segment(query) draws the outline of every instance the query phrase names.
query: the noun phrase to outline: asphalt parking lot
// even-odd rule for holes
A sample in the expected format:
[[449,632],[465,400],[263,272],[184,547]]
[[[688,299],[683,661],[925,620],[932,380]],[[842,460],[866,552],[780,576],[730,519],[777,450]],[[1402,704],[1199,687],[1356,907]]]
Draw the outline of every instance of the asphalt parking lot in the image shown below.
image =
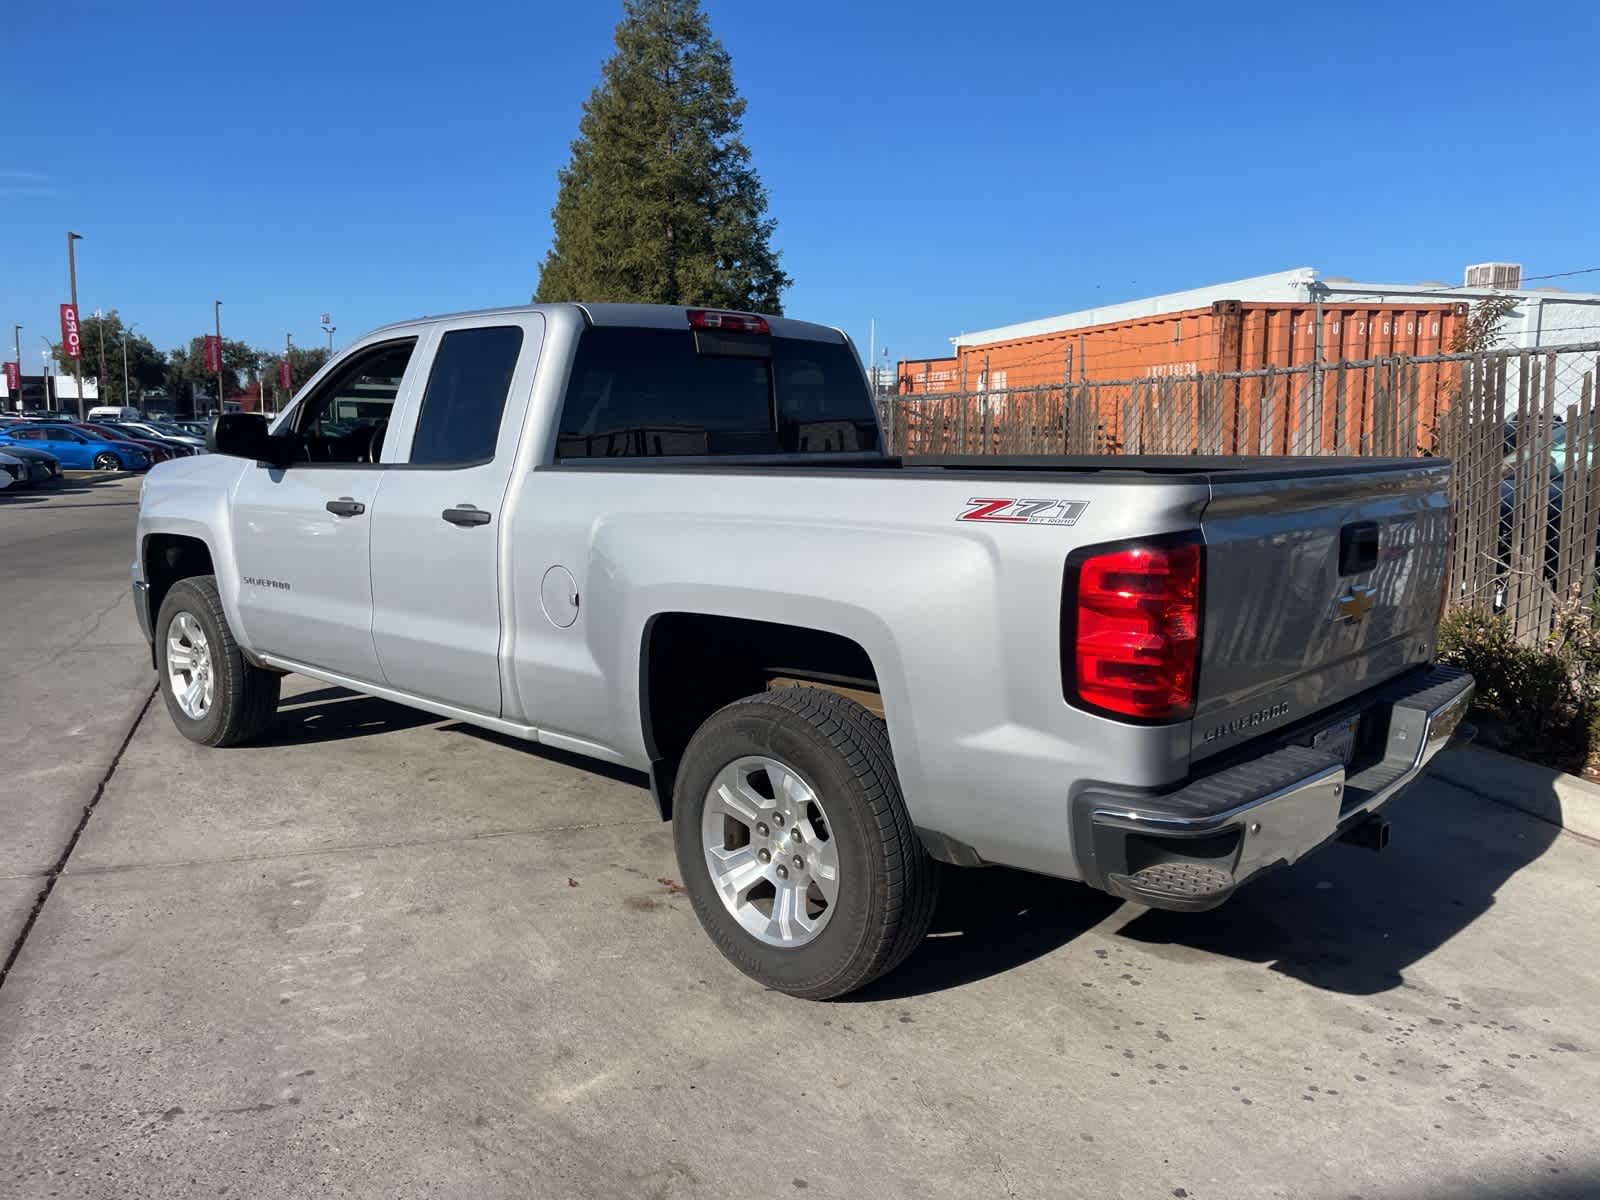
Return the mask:
[[1575,1197],[1600,1195],[1600,847],[1434,779],[1394,806],[1394,844],[1382,856],[1338,845],[1198,917],[1150,913],[1070,884],[998,870],[950,874],[932,936],[901,971],[843,1002],[816,1005],[765,992],[726,965],[699,931],[641,779],[297,679],[265,744],[208,752],[178,737],[159,702],[131,722],[154,679],[125,594],[137,482],[107,481],[0,508],[6,683],[0,698],[0,956],[22,940],[0,990],[0,1196],[1098,1197]]

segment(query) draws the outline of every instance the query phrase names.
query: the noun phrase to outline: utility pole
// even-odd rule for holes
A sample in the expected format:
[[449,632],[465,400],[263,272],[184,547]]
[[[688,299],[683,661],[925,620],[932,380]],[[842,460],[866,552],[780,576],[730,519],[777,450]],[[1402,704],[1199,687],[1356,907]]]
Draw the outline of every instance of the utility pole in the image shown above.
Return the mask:
[[875,318],[871,318],[869,325],[869,346],[868,367],[872,374],[872,387],[875,400],[878,389],[876,355],[876,329]]
[[223,301],[215,300],[214,305],[215,332],[217,344],[217,411],[219,415],[224,411],[223,402],[224,397],[223,386],[223,371],[224,351],[220,327],[220,308]]
[[293,393],[292,340],[292,333],[286,333],[286,347],[284,360],[288,382],[286,389],[285,402]]
[[67,244],[69,267],[70,300],[80,331],[79,356],[72,359],[76,384],[78,419],[83,420],[86,414],[84,402],[81,362],[81,317],[78,313],[78,300],[75,265],[75,240],[81,240],[81,236],[70,230],[67,234]]
[[[128,354],[128,338],[138,323],[135,323],[124,328],[122,338],[123,380],[124,385],[123,400],[124,406],[131,403],[131,393],[129,387]],[[140,408],[142,413],[142,404]]]
[[51,402],[51,392],[55,365],[51,348],[51,344],[47,336],[41,335],[41,340],[46,348],[40,352],[43,360],[44,382],[44,402],[43,407],[45,411],[54,411],[54,407]]
[[106,319],[103,310],[97,310],[99,353],[99,372],[97,376],[97,399],[99,395],[99,389],[103,387],[107,377],[107,372],[105,350],[105,329]]

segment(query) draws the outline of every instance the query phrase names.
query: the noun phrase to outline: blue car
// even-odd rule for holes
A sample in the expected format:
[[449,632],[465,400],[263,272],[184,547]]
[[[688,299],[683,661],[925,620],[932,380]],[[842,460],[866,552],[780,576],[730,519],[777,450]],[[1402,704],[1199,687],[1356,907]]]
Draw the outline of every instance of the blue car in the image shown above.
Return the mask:
[[58,458],[64,467],[110,471],[144,471],[151,465],[150,459],[143,449],[130,442],[111,441],[76,428],[30,421],[17,423],[0,430],[0,447],[9,444],[43,449]]

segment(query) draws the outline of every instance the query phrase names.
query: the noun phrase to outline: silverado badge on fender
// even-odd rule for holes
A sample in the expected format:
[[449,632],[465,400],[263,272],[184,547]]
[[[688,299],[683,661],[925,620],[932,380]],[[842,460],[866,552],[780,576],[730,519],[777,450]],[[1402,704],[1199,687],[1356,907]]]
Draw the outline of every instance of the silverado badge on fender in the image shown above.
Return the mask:
[[996,523],[1026,523],[1065,526],[1075,525],[1088,506],[1088,502],[1047,499],[991,498],[972,498],[967,502],[970,507],[958,515],[957,520]]

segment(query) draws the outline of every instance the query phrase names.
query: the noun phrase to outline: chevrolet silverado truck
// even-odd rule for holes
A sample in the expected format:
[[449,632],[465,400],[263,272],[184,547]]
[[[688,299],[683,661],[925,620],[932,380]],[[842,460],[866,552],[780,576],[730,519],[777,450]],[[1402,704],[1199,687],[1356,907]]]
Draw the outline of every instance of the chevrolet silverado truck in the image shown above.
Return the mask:
[[160,464],[143,485],[132,572],[134,600],[172,720],[188,739],[217,748],[248,741],[269,727],[289,672],[647,774],[696,914],[725,957],[766,986],[810,999],[842,995],[895,967],[928,931],[940,867],[999,864],[1079,881],[1146,906],[1192,910],[1213,907],[1261,872],[1296,860],[1340,835],[1378,846],[1388,833],[1377,813],[1453,735],[1472,694],[1469,674],[1433,663],[1448,564],[1448,463],[1438,460],[1105,457],[904,459],[890,457],[857,352],[840,330],[775,316],[656,306],[556,303],[419,320],[374,331],[327,364],[272,424],[246,413],[218,416],[205,455]]

